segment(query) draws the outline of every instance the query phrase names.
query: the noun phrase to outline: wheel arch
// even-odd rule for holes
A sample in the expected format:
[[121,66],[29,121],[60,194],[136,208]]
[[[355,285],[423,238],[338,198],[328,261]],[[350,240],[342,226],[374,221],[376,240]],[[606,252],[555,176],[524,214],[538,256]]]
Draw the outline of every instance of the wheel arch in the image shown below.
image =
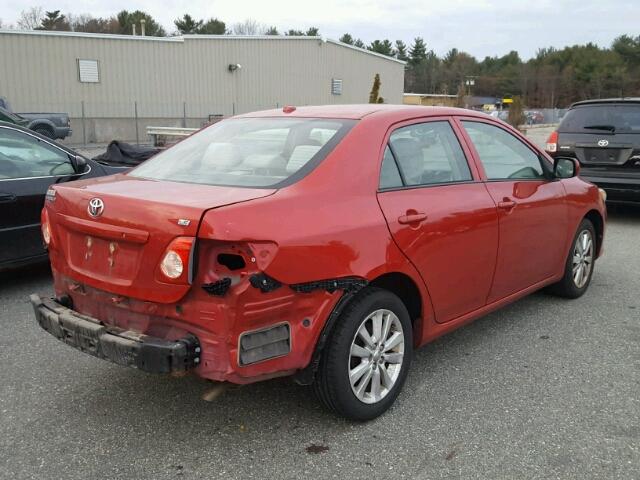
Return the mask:
[[44,128],[48,130],[53,135],[55,135],[55,125],[51,122],[47,120],[43,119],[33,120],[29,125],[29,129],[34,130],[34,131],[38,128]]
[[419,288],[411,277],[403,273],[397,272],[390,272],[381,275],[370,281],[369,285],[375,287],[381,288],[391,292],[398,296],[407,309],[412,323],[415,326],[416,321],[423,317],[422,313],[423,303]]
[[596,256],[600,256],[601,248],[603,243],[604,235],[604,220],[601,214],[597,210],[593,209],[586,213],[586,215],[582,218],[590,220],[593,225],[596,232]]
[[[418,286],[414,280],[407,274],[393,271],[382,274],[372,279],[365,288],[370,287],[377,287],[388,291],[398,296],[407,309],[413,328],[414,346],[418,345],[422,340],[423,317],[423,299]],[[294,374],[294,380],[300,385],[310,385],[315,379],[315,375],[320,363],[320,358],[328,340],[332,333],[340,315],[348,303],[357,295],[359,291],[347,291],[341,296],[327,320],[316,344],[310,363],[303,369]]]

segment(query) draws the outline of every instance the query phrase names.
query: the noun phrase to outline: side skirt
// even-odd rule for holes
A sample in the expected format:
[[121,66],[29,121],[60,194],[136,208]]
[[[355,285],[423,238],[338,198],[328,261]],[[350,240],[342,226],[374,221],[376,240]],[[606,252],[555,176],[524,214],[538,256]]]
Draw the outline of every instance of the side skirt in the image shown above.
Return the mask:
[[425,334],[420,345],[421,346],[432,341],[477,319],[501,308],[547,286],[561,280],[562,275],[548,278],[522,290],[514,293],[504,298],[468,313],[446,323],[438,323],[432,320],[429,325],[425,326]]

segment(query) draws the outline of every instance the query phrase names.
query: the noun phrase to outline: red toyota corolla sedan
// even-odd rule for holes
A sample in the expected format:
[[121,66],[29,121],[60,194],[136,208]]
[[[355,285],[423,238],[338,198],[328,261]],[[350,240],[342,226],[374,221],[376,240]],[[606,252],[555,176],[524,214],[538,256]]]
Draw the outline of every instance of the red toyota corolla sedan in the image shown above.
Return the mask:
[[39,324],[58,339],[89,354],[149,372],[164,373],[191,371],[207,379],[243,384],[290,374],[301,384],[313,384],[323,404],[344,417],[366,421],[381,414],[394,402],[407,376],[414,349],[497,308],[544,287],[569,298],[577,298],[588,289],[596,258],[601,254],[606,214],[602,191],[577,177],[579,166],[573,159],[552,159],[509,126],[484,114],[459,109],[378,105],[293,108],[242,115],[207,127],[127,173],[52,187],[42,214],[43,238],[48,245],[55,284],[56,298],[31,297]]

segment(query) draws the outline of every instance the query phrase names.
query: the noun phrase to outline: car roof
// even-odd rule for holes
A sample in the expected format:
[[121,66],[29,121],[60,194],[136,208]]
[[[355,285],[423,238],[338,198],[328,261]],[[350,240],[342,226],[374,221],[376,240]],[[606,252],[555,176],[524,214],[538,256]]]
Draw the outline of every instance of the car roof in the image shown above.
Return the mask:
[[621,97],[619,98],[593,99],[576,102],[571,105],[570,108],[586,105],[611,104],[621,104],[636,103],[640,103],[640,97]]
[[419,116],[439,116],[462,115],[486,117],[484,113],[460,108],[405,105],[379,104],[354,104],[346,105],[301,106],[288,113],[284,112],[285,107],[281,108],[248,113],[236,116],[236,118],[271,117],[321,118],[342,119],[354,119],[358,120],[370,115],[374,115],[378,118],[387,116],[396,118],[405,114],[407,118],[413,118]]

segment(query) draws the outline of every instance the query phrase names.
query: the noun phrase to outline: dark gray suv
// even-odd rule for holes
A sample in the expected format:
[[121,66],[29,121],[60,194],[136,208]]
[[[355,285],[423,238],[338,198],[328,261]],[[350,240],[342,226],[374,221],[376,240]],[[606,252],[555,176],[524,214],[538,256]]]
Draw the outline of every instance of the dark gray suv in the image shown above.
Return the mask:
[[546,149],[552,156],[573,157],[578,159],[581,165],[580,176],[604,189],[607,193],[608,201],[614,203],[629,203],[640,204],[640,98],[620,98],[581,101],[573,104],[567,112],[556,131],[552,133],[547,141]]

